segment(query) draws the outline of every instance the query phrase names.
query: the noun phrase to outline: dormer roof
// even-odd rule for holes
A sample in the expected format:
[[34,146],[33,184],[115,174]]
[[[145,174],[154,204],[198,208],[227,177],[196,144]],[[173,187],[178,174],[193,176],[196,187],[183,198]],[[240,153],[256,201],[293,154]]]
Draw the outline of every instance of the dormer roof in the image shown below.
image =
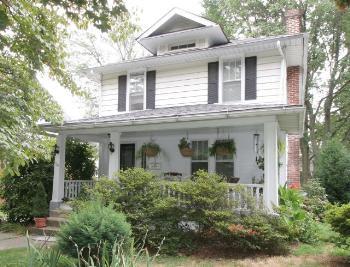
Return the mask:
[[138,42],[153,54],[156,54],[158,46],[162,43],[176,41],[183,39],[204,37],[207,38],[210,45],[216,45],[228,43],[228,40],[224,33],[219,25],[207,19],[202,17],[178,8],[173,8],[137,38]]

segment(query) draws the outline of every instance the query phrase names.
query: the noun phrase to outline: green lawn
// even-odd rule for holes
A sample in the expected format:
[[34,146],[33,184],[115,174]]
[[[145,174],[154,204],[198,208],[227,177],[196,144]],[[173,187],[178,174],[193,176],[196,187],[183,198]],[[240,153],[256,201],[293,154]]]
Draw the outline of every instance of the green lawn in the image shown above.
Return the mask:
[[22,264],[24,263],[27,256],[27,248],[18,248],[16,249],[11,249],[0,251],[0,260],[1,266],[7,267],[14,266],[18,266],[21,262]]
[[[321,242],[320,244],[314,245],[301,244],[293,249],[291,254],[286,256],[277,256],[271,257],[267,256],[263,257],[253,257],[242,259],[223,259],[219,258],[213,259],[202,259],[197,257],[175,256],[160,256],[153,265],[156,267],[178,267],[182,266],[191,267],[218,267],[220,266],[227,267],[231,266],[238,267],[282,266],[316,267],[327,266],[349,266],[344,257],[350,257],[350,251],[347,251],[337,248],[330,244]],[[19,248],[0,251],[0,260],[1,266],[8,267],[13,266],[17,266],[21,263],[25,263],[27,255],[27,248]],[[139,266],[146,266],[141,262]]]

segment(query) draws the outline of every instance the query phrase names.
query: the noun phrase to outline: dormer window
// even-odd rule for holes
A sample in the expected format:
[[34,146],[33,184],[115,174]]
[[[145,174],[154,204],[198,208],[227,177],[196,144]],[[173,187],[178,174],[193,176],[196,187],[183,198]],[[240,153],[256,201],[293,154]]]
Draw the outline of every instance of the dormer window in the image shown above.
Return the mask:
[[170,45],[169,47],[169,51],[180,50],[196,47],[196,43],[194,42],[191,42],[187,43],[173,45]]

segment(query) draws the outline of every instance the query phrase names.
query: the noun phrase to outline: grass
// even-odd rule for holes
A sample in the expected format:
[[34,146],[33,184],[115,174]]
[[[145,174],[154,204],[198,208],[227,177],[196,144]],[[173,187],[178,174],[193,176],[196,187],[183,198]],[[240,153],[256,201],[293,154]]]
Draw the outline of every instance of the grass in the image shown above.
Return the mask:
[[0,232],[4,232],[8,233],[10,232],[22,235],[25,235],[27,231],[27,227],[24,226],[18,223],[1,222],[0,225]]
[[1,266],[7,267],[14,266],[18,266],[19,264],[24,262],[27,256],[27,248],[18,248],[14,249],[11,249],[0,251],[0,260]]
[[[315,245],[302,244],[293,248],[292,254],[285,256],[275,256],[253,257],[242,259],[225,259],[221,258],[205,259],[196,257],[178,256],[160,256],[152,266],[157,267],[177,267],[181,266],[192,267],[215,267],[220,266],[227,267],[231,266],[238,267],[257,267],[264,266],[275,267],[284,266],[311,267],[334,266],[350,266],[345,262],[344,257],[350,257],[350,252],[336,247],[328,243],[320,242],[319,244]],[[19,263],[25,262],[27,255],[27,248],[19,248],[0,251],[0,260],[1,266],[9,267],[14,266],[18,266]],[[141,262],[139,266],[145,266]]]

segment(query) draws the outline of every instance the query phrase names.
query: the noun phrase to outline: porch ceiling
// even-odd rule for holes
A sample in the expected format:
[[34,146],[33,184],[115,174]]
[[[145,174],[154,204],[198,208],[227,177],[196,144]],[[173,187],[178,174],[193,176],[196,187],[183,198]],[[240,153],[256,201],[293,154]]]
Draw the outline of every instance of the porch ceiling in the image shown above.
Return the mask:
[[101,134],[115,131],[124,132],[156,131],[182,129],[186,129],[228,127],[252,125],[260,125],[265,122],[278,120],[281,130],[295,134],[301,134],[303,130],[304,107],[297,105],[292,106],[282,105],[217,105],[199,105],[146,110],[119,114],[114,116],[104,117],[66,122],[61,125],[42,124],[41,126],[48,132],[63,132],[69,134]]

